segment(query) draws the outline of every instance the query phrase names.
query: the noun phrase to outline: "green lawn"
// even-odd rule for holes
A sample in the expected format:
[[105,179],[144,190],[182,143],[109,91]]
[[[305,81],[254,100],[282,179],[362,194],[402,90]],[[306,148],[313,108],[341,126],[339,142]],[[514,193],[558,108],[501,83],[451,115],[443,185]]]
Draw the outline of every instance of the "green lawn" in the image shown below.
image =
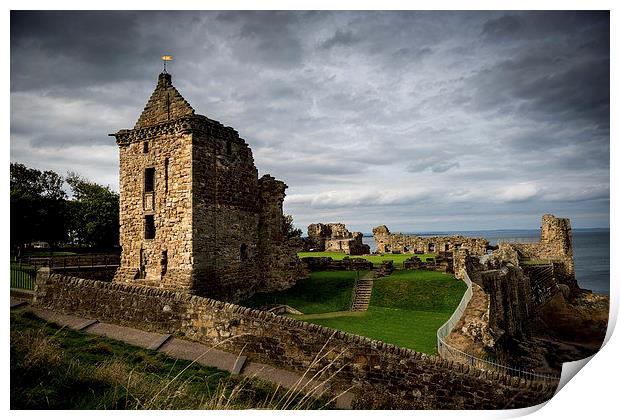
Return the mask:
[[[262,381],[231,375],[227,372],[188,361],[171,358],[161,353],[133,346],[125,343],[64,328],[46,322],[28,312],[21,314],[11,312],[10,370],[10,409],[239,409],[262,408],[274,409],[283,407],[284,391],[271,384]],[[318,402],[312,399],[303,402],[295,395],[291,407],[305,409],[323,407],[326,401]]]
[[268,303],[285,303],[305,313],[293,318],[369,337],[430,354],[436,354],[436,331],[450,316],[460,301],[466,289],[466,285],[452,276],[440,272],[420,270],[396,270],[391,276],[375,279],[370,307],[367,312],[349,312],[351,293],[356,273],[345,271],[313,272],[310,278],[299,282],[294,288],[281,292],[256,295],[241,304],[245,306],[258,307]]
[[329,314],[296,316],[294,318],[380,340],[429,354],[436,354],[436,331],[450,316],[460,301],[466,289],[466,285],[452,276],[437,272],[420,270],[397,270],[390,276],[374,280],[373,292],[370,307],[367,312],[342,312]]
[[449,317],[451,313],[415,311],[375,306],[371,306],[367,312],[350,312],[331,318],[304,316],[294,316],[294,318],[383,341],[428,354],[436,354],[436,331]]
[[373,265],[378,266],[385,260],[393,260],[395,267],[402,267],[403,261],[410,258],[415,255],[423,261],[425,261],[429,258],[435,258],[437,254],[386,254],[376,255],[352,256],[344,253],[330,252],[298,252],[298,258],[311,257],[330,257],[334,260],[341,260],[345,257],[356,258],[363,258],[373,263]]
[[[240,305],[256,308],[268,304],[286,304],[306,314],[345,311],[350,308],[352,291],[357,272],[353,271],[326,271],[311,273],[310,278],[299,280],[294,287],[280,292],[260,293],[253,296],[249,299],[240,303]],[[359,271],[360,278],[367,274],[367,271]]]
[[464,282],[456,279],[451,275],[435,271],[417,270],[396,270],[390,276],[377,279],[374,282],[371,304],[373,306],[394,308],[417,311],[444,313],[451,315],[458,305],[467,288]]

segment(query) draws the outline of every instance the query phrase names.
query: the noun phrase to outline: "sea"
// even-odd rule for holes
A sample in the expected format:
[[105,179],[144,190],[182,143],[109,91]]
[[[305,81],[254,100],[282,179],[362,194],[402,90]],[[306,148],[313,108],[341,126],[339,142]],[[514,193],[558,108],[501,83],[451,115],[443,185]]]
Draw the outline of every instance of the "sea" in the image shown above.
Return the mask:
[[[577,282],[581,288],[591,290],[597,293],[609,295],[610,283],[610,229],[573,229],[573,246],[576,276]],[[430,236],[454,236],[459,235],[473,237],[482,237],[487,239],[492,246],[502,242],[534,243],[540,240],[540,230],[482,230],[477,231],[408,232],[401,232],[407,235]],[[363,242],[369,245],[373,252],[376,248],[375,241],[371,234],[364,233]]]

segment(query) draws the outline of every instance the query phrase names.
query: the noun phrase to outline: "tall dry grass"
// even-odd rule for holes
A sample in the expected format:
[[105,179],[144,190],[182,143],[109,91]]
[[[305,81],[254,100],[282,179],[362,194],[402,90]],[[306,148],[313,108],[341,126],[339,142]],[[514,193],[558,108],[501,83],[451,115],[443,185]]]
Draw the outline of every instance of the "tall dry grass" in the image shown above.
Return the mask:
[[[196,364],[204,354],[181,369],[176,365],[178,361],[168,369],[155,363],[153,371],[115,356],[114,351],[105,343],[89,344],[88,350],[98,352],[106,357],[104,361],[95,364],[87,363],[74,356],[63,340],[63,329],[58,330],[53,334],[43,329],[11,329],[11,408],[74,408],[167,410],[172,409],[204,409],[213,410],[246,409],[297,410],[331,408],[338,397],[348,390],[336,394],[330,385],[345,366],[335,366],[341,361],[344,350],[340,352],[329,348],[330,338],[316,355],[305,371],[293,385],[287,388],[260,380],[260,371],[251,376],[228,375],[215,381],[215,378],[224,374],[219,372],[211,376],[198,377],[189,369]],[[87,388],[94,393],[96,408],[85,404],[78,394]]]

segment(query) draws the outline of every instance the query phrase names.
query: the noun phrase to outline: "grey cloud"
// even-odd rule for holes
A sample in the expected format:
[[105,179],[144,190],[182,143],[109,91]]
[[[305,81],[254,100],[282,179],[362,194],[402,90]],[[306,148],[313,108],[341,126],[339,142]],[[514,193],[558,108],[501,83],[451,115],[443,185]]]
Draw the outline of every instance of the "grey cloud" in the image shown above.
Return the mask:
[[303,58],[301,38],[301,34],[296,31],[300,18],[297,13],[283,12],[254,11],[256,12],[234,12],[220,15],[219,19],[224,22],[233,22],[239,26],[237,35],[240,39],[234,46],[234,53],[240,62],[247,61],[255,61],[269,67],[289,68],[300,64]]
[[506,15],[501,17],[489,20],[484,23],[482,30],[482,35],[493,40],[499,39],[512,38],[521,30],[523,26],[519,17],[512,15]]
[[360,42],[360,38],[353,33],[352,31],[348,30],[344,30],[338,29],[334,34],[334,35],[324,41],[320,43],[320,48],[325,49],[330,49],[336,46],[350,46]]
[[429,170],[435,173],[443,173],[453,168],[457,168],[461,165],[456,161],[445,160],[440,156],[435,156],[421,159],[417,159],[409,163],[406,168],[407,171],[413,173],[422,172],[426,170]]
[[289,184],[286,208],[299,221],[336,220],[368,227],[381,223],[404,227],[419,224],[427,229],[519,227],[537,226],[540,213],[555,212],[572,218],[575,226],[605,225],[609,219],[609,13],[587,12],[124,12],[11,12],[11,158],[44,169],[76,169],[99,182],[114,183],[117,177],[115,144],[106,134],[133,126],[154,87],[161,65],[158,57],[165,52],[176,56],[170,67],[174,84],[198,112],[235,128],[252,148],[259,173],[270,173]]

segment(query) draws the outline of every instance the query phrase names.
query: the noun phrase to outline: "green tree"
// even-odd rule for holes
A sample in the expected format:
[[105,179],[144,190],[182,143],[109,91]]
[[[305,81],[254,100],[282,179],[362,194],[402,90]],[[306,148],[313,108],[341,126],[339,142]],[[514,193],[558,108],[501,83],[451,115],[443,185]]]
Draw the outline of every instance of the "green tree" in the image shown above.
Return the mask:
[[65,203],[66,193],[62,190],[63,182],[62,177],[53,171],[41,171],[37,169],[27,167],[19,163],[10,163],[10,219],[11,227],[10,231],[11,243],[13,247],[20,246],[32,241],[39,240],[48,242],[53,245],[66,239],[66,207]]
[[302,235],[302,230],[294,227],[292,215],[284,214],[283,221],[283,232],[285,237],[289,239],[299,237]]
[[66,178],[72,192],[72,200],[68,201],[69,215],[69,228],[70,236],[75,243],[101,249],[108,249],[119,244],[119,195],[107,186],[103,186],[88,180],[73,172],[69,172]]

